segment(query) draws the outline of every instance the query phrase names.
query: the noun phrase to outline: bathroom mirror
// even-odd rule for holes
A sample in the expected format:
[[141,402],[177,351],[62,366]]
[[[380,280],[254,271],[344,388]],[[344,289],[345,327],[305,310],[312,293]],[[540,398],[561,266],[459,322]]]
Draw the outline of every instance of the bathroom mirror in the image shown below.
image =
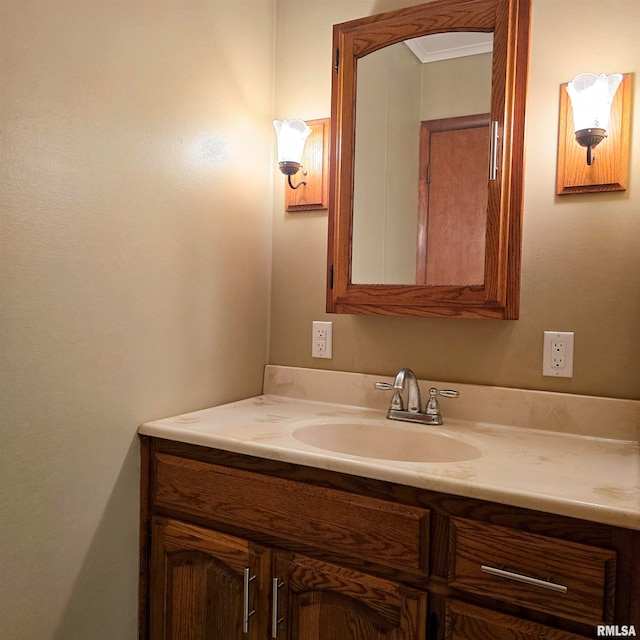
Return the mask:
[[484,255],[490,146],[489,112],[491,103],[493,33],[458,32],[423,36],[385,47],[358,59],[357,70],[351,275],[353,284],[482,284],[484,280]]
[[[338,313],[517,319],[519,298],[524,117],[530,0],[437,0],[429,3],[334,26],[334,67],[332,91],[332,141],[327,310]],[[443,49],[454,50],[453,59]]]

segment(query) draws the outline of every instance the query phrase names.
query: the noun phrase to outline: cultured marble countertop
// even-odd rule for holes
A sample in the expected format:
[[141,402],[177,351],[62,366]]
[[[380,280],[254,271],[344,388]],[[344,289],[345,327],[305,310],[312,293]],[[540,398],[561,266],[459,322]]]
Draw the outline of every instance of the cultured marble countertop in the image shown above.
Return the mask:
[[[387,420],[384,411],[273,395],[263,395],[257,397],[178,416],[149,422],[139,427],[140,434],[407,485],[462,496],[480,499],[634,529],[640,530],[640,442],[608,439],[517,427],[450,419],[441,426],[430,426]],[[310,421],[372,424],[373,420],[390,429],[435,430],[472,445],[481,451],[480,457],[460,462],[408,462],[369,458],[332,452],[302,443],[293,436],[294,430]]]

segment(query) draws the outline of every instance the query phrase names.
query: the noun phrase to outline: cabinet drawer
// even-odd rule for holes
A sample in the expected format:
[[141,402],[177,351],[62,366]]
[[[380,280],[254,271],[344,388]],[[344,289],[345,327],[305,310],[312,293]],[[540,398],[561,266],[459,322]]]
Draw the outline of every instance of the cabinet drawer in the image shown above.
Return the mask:
[[406,569],[424,574],[428,574],[429,510],[397,504],[340,491],[183,458],[159,452],[155,459],[155,481],[153,485],[153,501],[155,506],[238,526],[334,553],[366,560],[382,566]]
[[466,603],[448,599],[446,607],[446,626],[445,640],[588,640],[585,636],[581,636],[535,623]]
[[452,518],[450,532],[449,584],[454,587],[589,624],[595,624],[612,621],[615,581],[615,567],[616,555],[613,551],[459,518]]

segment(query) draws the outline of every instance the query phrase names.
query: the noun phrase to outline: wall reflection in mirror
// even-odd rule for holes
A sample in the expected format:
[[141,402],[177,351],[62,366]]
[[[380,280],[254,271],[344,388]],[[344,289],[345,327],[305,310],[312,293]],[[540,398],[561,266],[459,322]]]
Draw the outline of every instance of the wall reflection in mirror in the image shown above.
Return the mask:
[[431,35],[390,45],[357,60],[357,74],[351,282],[357,284],[397,284],[468,285],[483,284],[489,168],[489,118],[492,77],[492,33],[469,33]]

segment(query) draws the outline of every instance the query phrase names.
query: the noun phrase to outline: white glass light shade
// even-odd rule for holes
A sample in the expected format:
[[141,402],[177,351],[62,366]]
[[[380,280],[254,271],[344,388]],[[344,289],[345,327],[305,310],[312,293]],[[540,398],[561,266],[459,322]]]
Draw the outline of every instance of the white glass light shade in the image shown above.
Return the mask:
[[576,76],[567,86],[567,91],[571,100],[574,120],[574,131],[589,129],[607,129],[609,121],[611,104],[616,91],[623,78],[622,74],[600,75],[585,73]]
[[276,133],[278,142],[278,163],[287,162],[300,163],[306,140],[311,132],[311,128],[307,126],[303,120],[297,119],[286,121],[274,120],[273,123]]

